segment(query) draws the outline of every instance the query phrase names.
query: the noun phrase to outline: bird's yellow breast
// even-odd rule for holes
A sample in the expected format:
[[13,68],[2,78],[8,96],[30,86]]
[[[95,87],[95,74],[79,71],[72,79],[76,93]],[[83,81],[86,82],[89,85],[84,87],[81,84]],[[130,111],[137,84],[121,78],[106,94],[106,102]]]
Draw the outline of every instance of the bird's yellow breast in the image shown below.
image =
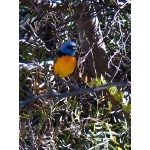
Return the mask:
[[62,56],[57,58],[54,64],[54,72],[60,76],[61,77],[66,77],[71,74],[74,70],[76,65],[76,58],[74,56],[64,55]]

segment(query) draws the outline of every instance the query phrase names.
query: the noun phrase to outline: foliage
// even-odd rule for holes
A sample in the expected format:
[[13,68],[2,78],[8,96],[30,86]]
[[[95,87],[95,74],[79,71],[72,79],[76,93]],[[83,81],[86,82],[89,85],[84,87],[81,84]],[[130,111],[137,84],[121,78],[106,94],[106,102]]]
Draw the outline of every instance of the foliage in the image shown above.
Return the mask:
[[[33,2],[25,0],[20,0],[19,9],[19,19],[20,23],[19,28],[20,33],[19,38],[20,49],[19,54],[19,62],[27,65],[27,67],[20,67],[19,89],[20,105],[20,122],[19,126],[20,130],[19,135],[20,139],[20,149],[56,149],[65,150],[76,149],[83,150],[87,149],[92,150],[105,149],[112,150],[127,150],[131,149],[130,117],[131,105],[131,91],[130,87],[121,87],[113,86],[109,87],[105,90],[93,92],[85,92],[76,94],[72,96],[63,96],[65,97],[53,96],[43,97],[33,102],[32,98],[49,92],[66,93],[71,91],[80,90],[80,88],[92,88],[112,82],[112,84],[116,77],[120,82],[124,81],[125,82],[131,81],[131,73],[130,68],[131,60],[131,43],[130,38],[131,20],[130,3],[123,1],[118,2],[111,0],[97,1],[95,0],[86,2],[78,1],[64,1],[60,3],[60,1],[51,1],[53,4],[48,1],[39,1]],[[60,78],[54,74],[52,69],[46,63],[56,57],[60,46],[65,40],[72,40],[78,43],[78,59],[83,51],[78,41],[79,37],[78,35],[79,29],[77,23],[78,17],[75,10],[75,7],[81,4],[88,4],[93,11],[89,11],[85,16],[94,13],[98,18],[106,46],[108,58],[108,66],[114,68],[115,72],[110,81],[107,81],[104,74],[100,76],[90,77],[90,81],[83,78],[81,72],[84,62],[78,68],[76,71],[77,76],[72,75],[64,79]],[[32,100],[28,103],[22,103],[30,99]],[[35,67],[28,66],[31,62]],[[96,71],[102,68],[95,68]],[[44,63],[43,66],[39,64]]]

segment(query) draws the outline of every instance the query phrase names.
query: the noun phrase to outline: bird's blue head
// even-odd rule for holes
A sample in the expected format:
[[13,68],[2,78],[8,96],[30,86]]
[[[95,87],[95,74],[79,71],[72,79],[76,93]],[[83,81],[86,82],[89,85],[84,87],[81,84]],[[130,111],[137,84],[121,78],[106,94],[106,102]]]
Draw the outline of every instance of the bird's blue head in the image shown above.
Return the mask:
[[77,47],[75,43],[71,41],[68,41],[66,42],[60,47],[60,51],[63,53],[74,56],[77,50]]

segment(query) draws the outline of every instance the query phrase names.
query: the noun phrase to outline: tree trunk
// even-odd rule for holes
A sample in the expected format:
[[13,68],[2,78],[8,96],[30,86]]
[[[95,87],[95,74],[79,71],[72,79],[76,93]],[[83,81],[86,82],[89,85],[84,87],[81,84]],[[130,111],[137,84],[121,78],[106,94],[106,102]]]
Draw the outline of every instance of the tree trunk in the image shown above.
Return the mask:
[[101,30],[97,16],[97,15],[94,14],[97,12],[91,12],[91,11],[88,5],[85,4],[81,5],[80,5],[75,8],[77,16],[78,15],[79,16],[77,21],[79,36],[79,40],[80,46],[84,51],[84,55],[86,55],[90,49],[91,51],[87,56],[84,63],[84,75],[87,75],[89,79],[91,77],[93,78],[102,76],[100,75],[102,74],[108,82],[109,81],[110,81],[114,74],[114,69],[112,68],[108,68],[108,58],[106,49],[105,44],[103,40],[102,32]]

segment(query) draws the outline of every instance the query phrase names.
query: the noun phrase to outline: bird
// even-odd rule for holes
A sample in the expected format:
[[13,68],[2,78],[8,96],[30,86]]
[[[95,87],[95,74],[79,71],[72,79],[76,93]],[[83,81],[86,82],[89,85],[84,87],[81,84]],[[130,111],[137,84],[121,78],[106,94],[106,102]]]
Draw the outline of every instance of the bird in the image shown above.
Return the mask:
[[53,65],[54,71],[54,73],[58,75],[63,78],[68,76],[73,73],[74,70],[76,66],[77,62],[75,55],[77,50],[77,46],[75,42],[71,41],[68,41],[64,43],[60,48],[58,52],[58,56],[56,58],[54,62],[54,67]]

